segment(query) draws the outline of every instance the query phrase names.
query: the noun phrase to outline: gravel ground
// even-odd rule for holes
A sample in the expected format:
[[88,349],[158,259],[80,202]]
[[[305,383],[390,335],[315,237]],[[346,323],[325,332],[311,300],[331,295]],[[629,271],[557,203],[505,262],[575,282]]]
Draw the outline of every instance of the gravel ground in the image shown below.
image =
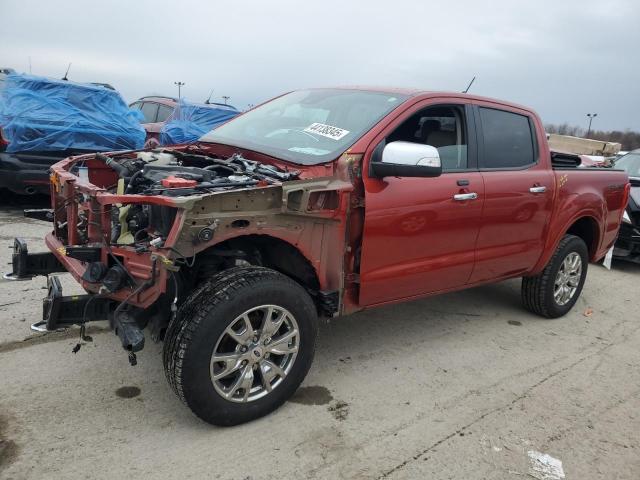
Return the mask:
[[[336,319],[322,326],[314,366],[295,398],[270,416],[239,427],[215,428],[196,419],[167,386],[161,366],[161,346],[150,342],[131,368],[117,338],[100,322],[89,330],[93,340],[74,355],[71,351],[77,341],[78,329],[38,336],[29,331],[29,324],[39,320],[45,284],[43,277],[29,282],[0,282],[0,479],[122,478],[136,476],[153,479],[390,478],[475,479],[562,478],[558,472],[544,474],[529,456],[538,451],[561,461],[567,479],[640,479],[640,329],[637,305],[640,281],[640,267],[616,262],[611,271],[592,264],[583,295],[572,312],[564,318],[546,321],[522,310],[519,298],[520,282],[516,280]],[[33,252],[41,249],[48,224],[23,218],[17,206],[0,206],[0,263],[8,263],[13,236],[25,236]],[[64,279],[65,294],[82,293],[70,278]]]

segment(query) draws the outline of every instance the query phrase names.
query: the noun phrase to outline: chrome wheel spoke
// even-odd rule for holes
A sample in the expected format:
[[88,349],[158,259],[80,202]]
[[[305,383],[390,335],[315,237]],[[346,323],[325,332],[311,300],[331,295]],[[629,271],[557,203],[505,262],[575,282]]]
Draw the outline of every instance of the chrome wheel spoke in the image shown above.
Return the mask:
[[260,365],[260,369],[262,378],[262,382],[265,389],[269,392],[272,390],[272,381],[279,376],[283,378],[285,374],[280,367],[276,365],[272,362],[268,360],[264,360]]
[[253,369],[247,365],[243,376],[243,380],[241,384],[241,388],[243,389],[243,401],[247,401],[248,396],[249,396],[252,385],[253,385],[254,377]]
[[581,262],[580,256],[576,254],[576,255],[573,256],[570,266],[570,273],[574,274],[579,270]]
[[[220,379],[226,377],[240,368],[241,368],[243,359],[243,355],[239,353],[230,353],[228,354],[217,354],[212,357],[212,361],[211,374],[214,379]],[[218,372],[214,372],[214,365],[219,363],[224,363],[224,368]]]
[[267,350],[271,353],[275,354],[280,355],[297,352],[298,348],[296,344],[290,345],[291,340],[297,337],[298,333],[297,329],[288,332],[285,334],[275,339],[267,346]]
[[233,329],[233,326],[240,322],[235,322],[226,329],[225,332],[227,334],[238,343],[243,345],[250,341],[254,337],[255,333],[253,327],[249,318],[247,314],[244,314],[241,318],[244,324],[243,329],[239,332]]
[[560,301],[560,295],[562,291],[562,287],[557,285],[556,286],[554,292],[554,297],[555,301],[559,303]]
[[261,329],[261,335],[260,340],[263,341],[271,337],[278,332],[280,328],[286,317],[286,313],[283,311],[278,312],[276,317],[277,318],[273,319],[274,308],[270,306],[265,315]]
[[243,397],[242,399],[246,401],[254,378],[253,373],[251,366],[246,366],[240,374],[236,380],[226,391],[224,396],[229,399],[233,399],[237,391],[243,388]]

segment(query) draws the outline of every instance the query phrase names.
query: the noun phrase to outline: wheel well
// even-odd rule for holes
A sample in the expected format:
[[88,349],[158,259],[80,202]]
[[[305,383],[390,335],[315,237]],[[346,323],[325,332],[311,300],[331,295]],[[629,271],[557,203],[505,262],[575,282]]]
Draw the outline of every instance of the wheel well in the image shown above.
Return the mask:
[[316,271],[306,257],[294,246],[287,242],[277,238],[266,235],[247,235],[224,241],[198,254],[194,267],[196,278],[205,278],[216,272],[236,265],[243,262],[271,268],[290,277],[309,290],[317,291],[321,288]]
[[577,236],[583,240],[587,246],[590,258],[593,258],[597,249],[599,238],[597,221],[591,217],[582,217],[573,223],[566,233]]
[[177,289],[180,304],[195,287],[221,271],[240,265],[247,264],[271,268],[291,278],[305,288],[310,294],[320,313],[327,312],[332,313],[333,303],[337,304],[337,299],[320,291],[320,283],[316,272],[309,260],[294,246],[280,239],[266,235],[246,235],[221,242],[197,254],[192,264],[187,263],[173,277],[175,282],[169,282],[167,294],[163,294],[152,310],[145,312],[142,326],[151,324],[152,338],[162,340],[170,319],[170,307]]

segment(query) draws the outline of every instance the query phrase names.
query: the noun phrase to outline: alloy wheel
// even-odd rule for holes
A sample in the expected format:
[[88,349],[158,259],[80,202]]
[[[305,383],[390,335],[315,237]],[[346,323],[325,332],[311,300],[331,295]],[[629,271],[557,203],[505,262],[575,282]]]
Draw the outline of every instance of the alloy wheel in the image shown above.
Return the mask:
[[580,256],[577,252],[570,252],[565,258],[561,265],[556,277],[554,285],[554,301],[560,306],[564,306],[572,299],[576,292],[580,283],[582,272],[582,260]]
[[263,305],[249,309],[235,318],[218,338],[213,351],[210,364],[210,374],[213,385],[217,393],[227,400],[242,403],[254,401],[267,395],[281,384],[290,371],[296,359],[300,342],[299,328],[295,318],[287,309],[274,305]]

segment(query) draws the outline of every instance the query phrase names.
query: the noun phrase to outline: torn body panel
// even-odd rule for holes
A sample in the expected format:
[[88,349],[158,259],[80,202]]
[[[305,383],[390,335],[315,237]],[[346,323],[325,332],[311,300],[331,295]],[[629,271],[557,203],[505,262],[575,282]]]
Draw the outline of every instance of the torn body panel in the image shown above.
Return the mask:
[[[349,232],[350,214],[354,203],[353,164],[360,157],[345,155],[336,162],[336,175],[304,178],[305,172],[288,170],[280,166],[263,164],[236,154],[229,159],[221,159],[191,148],[152,152],[126,152],[108,157],[95,155],[71,158],[53,167],[52,177],[52,201],[55,213],[54,230],[45,241],[58,259],[86,290],[139,309],[147,309],[163,297],[174,296],[189,289],[177,283],[187,283],[218,269],[244,262],[270,266],[300,280],[317,300],[321,313],[332,315],[353,311],[354,298],[343,301],[345,266],[353,269],[353,259],[346,262],[345,252],[351,252]],[[100,262],[89,262],[66,256],[66,246],[94,246],[100,249]],[[316,166],[313,173],[330,171]],[[89,175],[78,175],[84,167]],[[173,183],[164,182],[168,177]]]

